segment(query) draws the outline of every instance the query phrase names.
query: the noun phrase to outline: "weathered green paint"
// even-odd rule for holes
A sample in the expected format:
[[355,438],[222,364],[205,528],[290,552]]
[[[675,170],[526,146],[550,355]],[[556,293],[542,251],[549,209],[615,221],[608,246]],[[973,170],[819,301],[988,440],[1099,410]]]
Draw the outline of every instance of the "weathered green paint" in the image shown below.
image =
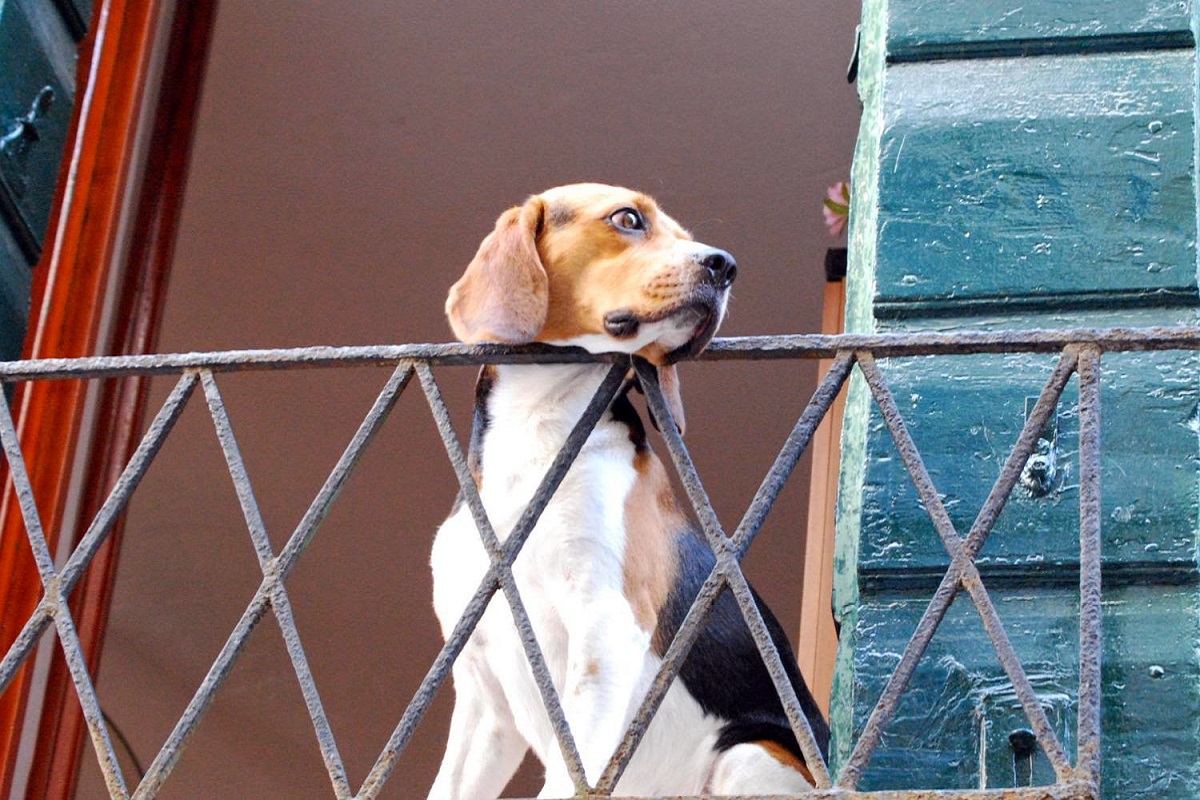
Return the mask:
[[[1104,797],[1194,800],[1200,781],[1200,764],[1195,757],[1196,720],[1200,718],[1200,673],[1194,648],[1200,634],[1193,587],[1127,587],[1104,592],[1104,757],[1101,777]],[[861,788],[1000,788],[1014,786],[1013,754],[1008,742],[1009,733],[1028,725],[968,598],[960,595],[945,617],[889,730],[886,747],[865,774]],[[1078,677],[1078,594],[1071,589],[1028,589],[996,592],[1004,586],[993,586],[997,609],[1052,724],[1068,752],[1074,750]],[[856,726],[861,727],[925,607],[926,600],[908,593],[879,593],[862,605],[857,620],[860,648],[856,658]],[[1053,771],[1039,749],[1034,758],[1035,781],[1053,783]]]
[[1193,42],[1191,22],[1193,3],[1189,0],[1160,0],[1156,2],[1127,2],[1123,0],[1033,0],[1019,4],[1008,0],[891,0],[888,35],[889,56],[894,60],[977,55],[1017,55],[1033,52],[1085,52],[1118,47],[1125,50],[1189,45]]
[[[1200,354],[1160,352],[1109,354],[1103,360],[1104,385],[1102,395],[1104,559],[1116,571],[1174,564],[1194,573],[1196,545],[1194,523],[1200,513],[1196,489],[1197,407],[1200,402]],[[892,359],[882,365],[929,471],[957,528],[965,536],[1020,432],[1030,398],[1036,398],[1058,357],[988,355],[950,358]],[[1074,564],[1078,562],[1077,395],[1073,381],[1060,403],[1053,442],[1054,474],[1048,484],[1017,488],[981,555],[980,563],[1007,569],[1025,564],[1044,570],[1054,563]],[[898,569],[919,570],[948,564],[948,558],[877,414],[872,415],[866,446],[868,457],[862,491],[860,570],[879,575]],[[1142,326],[1164,322],[1162,311],[1140,311],[949,319],[939,323],[953,329],[1078,327],[1083,325]],[[1186,323],[1188,311],[1171,320]]]
[[[832,591],[834,617],[840,627],[840,639],[830,701],[830,725],[832,734],[830,757],[835,772],[847,759],[853,746],[855,695],[854,659],[859,599],[857,568],[861,513],[860,482],[864,460],[869,394],[861,377],[855,373],[849,383],[840,446],[839,500],[836,521],[834,577]],[[874,279],[879,159],[878,141],[883,127],[882,102],[885,71],[886,2],[866,2],[863,7],[859,39],[859,64],[857,86],[863,108],[851,174],[852,185],[847,276],[845,330],[865,333],[874,329],[872,302]]]
[[1195,197],[1193,180],[1195,84],[1193,50],[1077,57],[1058,57],[900,65],[889,70],[881,150],[877,303],[998,299],[1004,302],[1047,302],[1068,308],[1101,293],[1141,299],[1166,294],[1189,305],[1197,299]]
[[0,221],[8,225],[31,260],[35,260],[46,232],[59,167],[63,154],[71,115],[72,93],[60,80],[42,42],[35,34],[21,3],[8,0],[0,4]]
[[[853,172],[847,329],[861,332],[1177,324],[1195,322],[1197,309],[1196,78],[1192,2],[1161,0],[1097,3],[1078,0],[865,0],[859,88],[864,107]],[[1187,353],[1129,353],[1104,356],[1102,458],[1105,622],[1102,791],[1105,798],[1200,798],[1200,570],[1197,565],[1200,445],[1200,360]],[[861,382],[852,385],[843,437],[833,605],[842,626],[833,701],[834,761],[841,764],[949,562]],[[1078,529],[1076,388],[1072,382],[1060,405],[1054,433],[1055,478],[1037,491],[1018,487],[979,559],[982,578],[1068,752],[1074,754],[1078,671]],[[863,782],[863,788],[969,788],[1013,786],[1013,757],[1007,734],[1027,725],[969,599],[959,598],[939,630]],[[968,530],[1054,360],[1030,355],[890,360],[881,365],[959,532]],[[1053,780],[1040,751],[1033,765],[1038,782]]]

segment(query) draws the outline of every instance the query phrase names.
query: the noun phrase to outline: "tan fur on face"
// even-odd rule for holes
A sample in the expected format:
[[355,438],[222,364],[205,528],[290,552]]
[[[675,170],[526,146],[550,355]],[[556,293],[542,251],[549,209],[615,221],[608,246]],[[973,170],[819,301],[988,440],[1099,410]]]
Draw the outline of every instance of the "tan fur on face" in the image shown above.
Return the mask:
[[[703,273],[692,258],[692,236],[665,213],[647,196],[631,190],[598,184],[576,184],[552,189],[503,213],[462,278],[452,288],[445,308],[456,335],[465,342],[499,342],[560,341],[587,334],[603,334],[605,313],[624,308],[641,317],[653,318],[680,305]],[[646,235],[619,232],[608,220],[613,212],[626,207],[638,209],[648,224]],[[645,353],[652,359],[661,353]]]
[[[579,184],[550,190],[539,197],[552,209],[570,209],[572,213],[564,223],[546,225],[537,246],[549,278],[549,306],[545,325],[537,338],[541,340],[565,340],[579,335],[604,333],[604,314],[615,309],[629,309],[640,316],[651,317],[681,301],[693,284],[699,271],[679,244],[692,241],[691,235],[664,212],[646,195],[621,188],[593,184]],[[648,233],[644,236],[625,234],[613,228],[607,217],[625,206],[637,209],[648,223]]]
[[[606,336],[605,319],[610,312],[623,312],[643,321],[656,321],[683,309],[707,270],[695,259],[698,248],[687,231],[657,207],[650,197],[632,190],[600,184],[575,184],[551,189],[502,214],[460,279],[451,288],[445,310],[456,336],[467,343],[492,342],[519,344],[535,341],[566,342],[585,336]],[[681,433],[685,427],[676,369],[668,363],[668,349],[653,341],[637,352],[659,367],[660,385]],[[627,208],[637,209],[646,223],[646,231],[630,232],[618,230],[610,220],[614,212]]]

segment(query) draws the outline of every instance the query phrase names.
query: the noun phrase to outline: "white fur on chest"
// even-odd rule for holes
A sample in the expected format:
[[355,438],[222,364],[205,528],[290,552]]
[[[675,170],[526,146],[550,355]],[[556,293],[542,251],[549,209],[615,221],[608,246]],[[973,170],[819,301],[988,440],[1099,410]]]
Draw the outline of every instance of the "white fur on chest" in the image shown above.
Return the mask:
[[[568,673],[580,659],[572,657],[591,648],[604,652],[604,660],[627,672],[625,687],[602,699],[608,717],[596,721],[587,709],[575,710],[568,695],[563,702],[573,730],[603,725],[625,727],[661,662],[651,648],[650,633],[640,628],[624,593],[625,501],[637,477],[628,429],[606,417],[600,422],[550,502],[514,565],[514,576],[559,695],[580,679]],[[506,539],[608,368],[566,366],[527,368],[503,367],[489,401],[490,426],[483,442],[481,496],[498,538]],[[468,672],[495,694],[495,714],[509,714],[523,738],[547,766],[548,790],[557,779],[561,791],[566,772],[504,597],[495,596],[461,657],[456,682]],[[622,793],[700,793],[709,772],[720,721],[708,718],[678,681],[671,689],[620,785]],[[470,512],[465,503],[439,528],[432,554],[435,612],[448,636],[489,566]],[[591,759],[581,750],[591,779],[613,749],[606,745],[606,752]],[[603,641],[580,641],[590,636],[602,637]]]

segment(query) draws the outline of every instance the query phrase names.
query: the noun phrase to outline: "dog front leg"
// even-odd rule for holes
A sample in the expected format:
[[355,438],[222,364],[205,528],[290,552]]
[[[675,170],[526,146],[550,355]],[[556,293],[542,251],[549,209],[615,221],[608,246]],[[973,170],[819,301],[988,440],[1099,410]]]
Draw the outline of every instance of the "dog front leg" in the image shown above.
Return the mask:
[[454,669],[455,704],[453,709],[446,751],[428,800],[485,800],[498,797],[518,767],[527,749],[527,744],[516,729],[498,684],[480,673],[464,654]]
[[643,677],[646,655],[650,646],[649,634],[640,628],[624,595],[620,591],[610,590],[597,593],[587,604],[577,606],[568,627],[568,657],[566,677],[562,695],[564,711],[574,736],[588,782],[594,785],[620,742],[631,718],[633,708],[644,692]]

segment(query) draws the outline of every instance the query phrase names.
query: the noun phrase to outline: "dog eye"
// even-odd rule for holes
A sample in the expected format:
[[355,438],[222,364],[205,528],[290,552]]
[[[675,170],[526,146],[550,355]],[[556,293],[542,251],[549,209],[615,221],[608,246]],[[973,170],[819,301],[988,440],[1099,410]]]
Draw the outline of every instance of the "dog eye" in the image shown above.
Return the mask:
[[618,229],[625,232],[641,232],[645,231],[647,226],[643,217],[636,209],[630,208],[622,208],[612,213],[608,220]]

